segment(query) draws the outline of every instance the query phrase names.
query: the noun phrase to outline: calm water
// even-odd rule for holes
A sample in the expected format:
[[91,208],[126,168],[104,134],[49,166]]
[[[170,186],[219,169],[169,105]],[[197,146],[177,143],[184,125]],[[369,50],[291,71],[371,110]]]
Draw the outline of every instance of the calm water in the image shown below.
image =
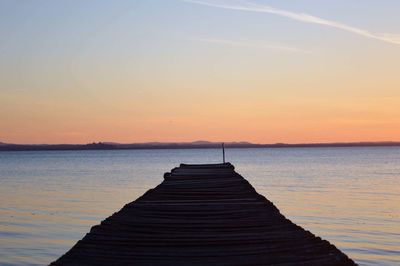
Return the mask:
[[[201,150],[152,150],[98,151],[0,152],[0,265],[42,265],[47,264],[63,254],[95,224],[99,222],[162,181],[162,174],[182,162],[193,163],[220,162],[220,150],[205,149]],[[284,215],[296,223],[330,241],[362,265],[400,265],[400,148],[337,148],[233,149],[227,150],[228,160],[235,164],[236,170],[251,182],[259,192],[274,202]]]

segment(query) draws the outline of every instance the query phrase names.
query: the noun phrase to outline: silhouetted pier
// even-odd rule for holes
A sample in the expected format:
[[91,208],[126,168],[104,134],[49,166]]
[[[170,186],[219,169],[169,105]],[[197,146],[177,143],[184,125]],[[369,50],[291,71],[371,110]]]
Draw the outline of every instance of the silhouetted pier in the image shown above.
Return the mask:
[[193,165],[183,165],[164,175],[164,181],[155,188],[148,191],[135,201],[125,205],[122,209],[91,229],[89,233],[66,253],[50,265],[136,265],[145,266],[168,265],[180,266],[197,265],[282,265],[355,265],[355,263],[333,245],[296,225],[284,217],[271,202],[257,192],[244,178],[234,171],[233,165],[227,163],[223,164]]

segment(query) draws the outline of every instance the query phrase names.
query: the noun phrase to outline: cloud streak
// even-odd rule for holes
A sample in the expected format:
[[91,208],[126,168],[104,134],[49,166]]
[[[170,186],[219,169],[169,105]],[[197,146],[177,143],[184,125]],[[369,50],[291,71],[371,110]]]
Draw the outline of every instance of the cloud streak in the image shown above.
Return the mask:
[[193,0],[182,0],[185,2],[207,6],[218,8],[233,10],[253,12],[274,14],[283,17],[289,18],[293,20],[300,21],[306,23],[316,24],[339,29],[372,39],[373,39],[393,44],[400,45],[400,34],[380,33],[374,33],[367,30],[352,26],[336,21],[326,19],[302,13],[297,13],[281,9],[276,8],[266,5],[262,5],[249,2],[241,1],[221,1]]
[[263,43],[259,43],[240,41],[236,41],[223,39],[207,38],[200,38],[195,40],[207,43],[219,44],[222,45],[234,46],[252,48],[257,48],[266,49],[279,50],[288,52],[292,52],[309,53],[309,51],[308,51],[293,47],[278,45],[269,44]]

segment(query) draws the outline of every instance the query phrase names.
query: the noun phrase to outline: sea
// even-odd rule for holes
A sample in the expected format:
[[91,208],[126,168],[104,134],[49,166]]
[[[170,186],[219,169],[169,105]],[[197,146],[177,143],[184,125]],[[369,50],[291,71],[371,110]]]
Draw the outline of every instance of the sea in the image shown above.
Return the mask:
[[[120,150],[0,152],[0,265],[47,265],[66,252],[95,225],[122,208],[125,204],[134,200],[151,188],[163,181],[163,173],[183,163],[218,163],[222,161],[222,151],[218,149],[162,149],[158,150]],[[400,147],[344,147],[320,148],[276,148],[226,149],[226,159],[235,165],[235,170],[243,176],[263,195],[273,202],[288,219],[334,244],[360,265],[400,265]]]

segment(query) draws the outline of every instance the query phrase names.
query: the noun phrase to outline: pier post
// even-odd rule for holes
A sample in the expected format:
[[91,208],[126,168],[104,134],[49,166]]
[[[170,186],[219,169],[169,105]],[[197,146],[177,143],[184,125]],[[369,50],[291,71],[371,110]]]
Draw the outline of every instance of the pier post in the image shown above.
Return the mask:
[[223,159],[223,163],[225,163],[225,150],[224,143],[222,143],[222,147]]

